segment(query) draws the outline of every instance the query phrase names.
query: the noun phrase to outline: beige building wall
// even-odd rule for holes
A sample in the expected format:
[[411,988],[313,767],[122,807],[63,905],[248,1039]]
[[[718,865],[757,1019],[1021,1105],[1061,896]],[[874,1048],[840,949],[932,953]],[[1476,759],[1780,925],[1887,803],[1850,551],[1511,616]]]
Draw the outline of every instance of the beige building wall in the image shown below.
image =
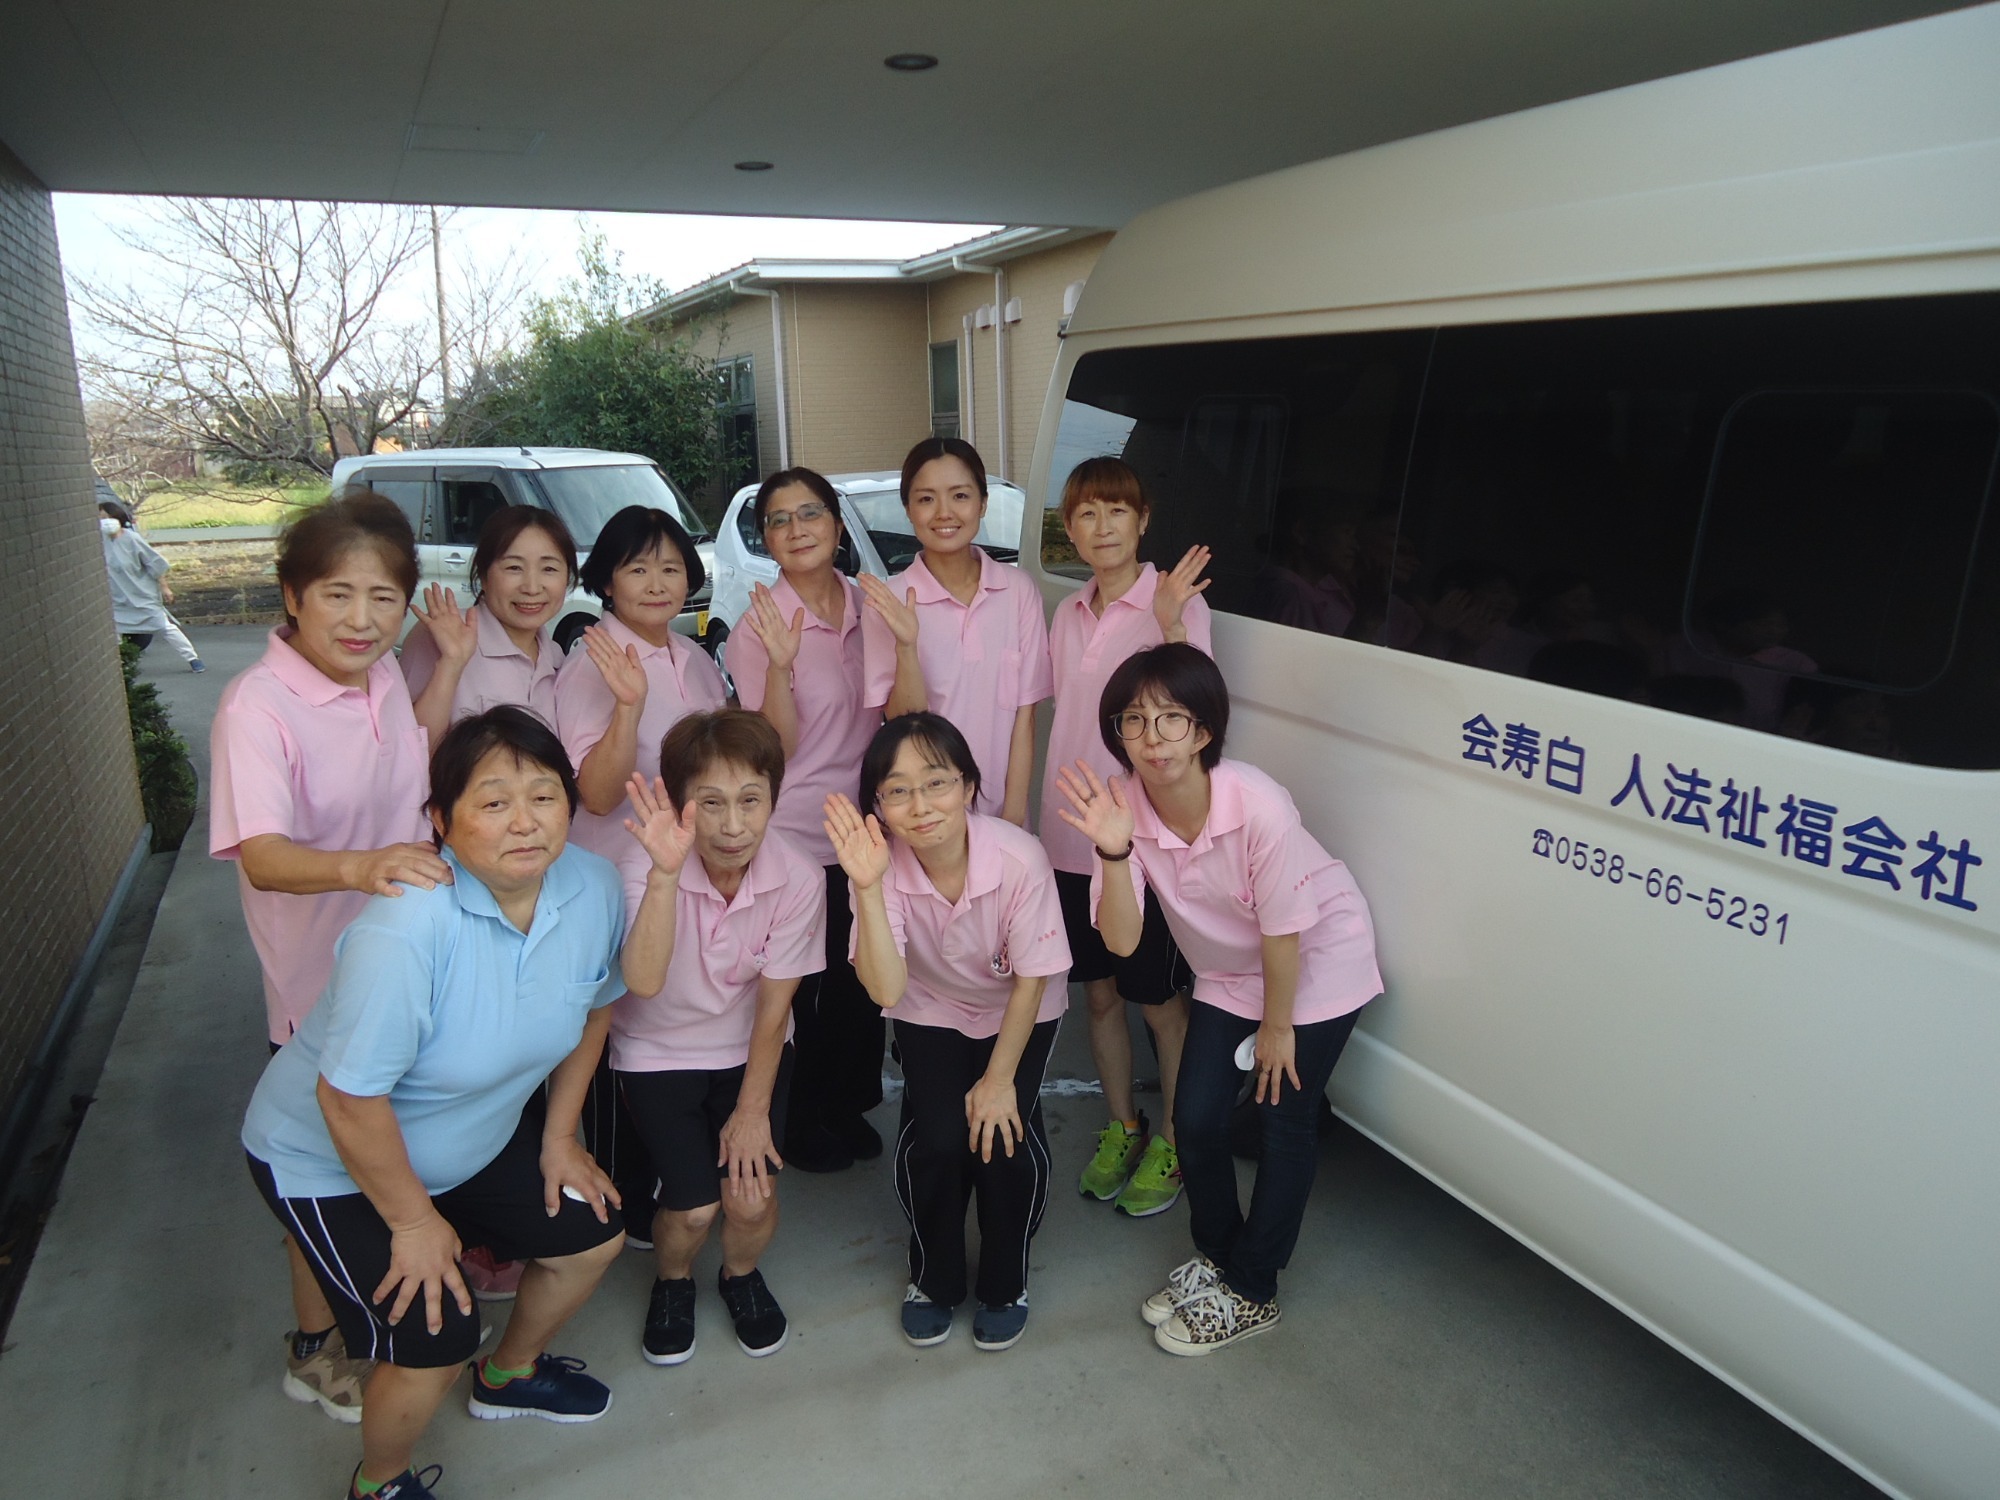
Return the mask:
[[829,474],[895,468],[911,445],[930,431],[924,288],[905,284],[795,284],[783,288],[791,405],[793,461]]
[[[685,341],[693,352],[713,362],[748,353],[752,356],[757,408],[758,470],[770,474],[780,467],[780,429],[776,418],[778,382],[770,299],[757,296],[730,296],[697,316],[673,324],[671,337]],[[712,484],[699,495],[712,515],[729,497]]]
[[91,469],[50,195],[4,145],[0,145],[0,562],[4,562],[14,629],[0,672],[0,782],[7,791],[0,816],[0,930],[4,930],[6,960],[0,964],[0,1117],[17,1100],[28,1064],[105,913],[142,830],[143,819],[93,494]]

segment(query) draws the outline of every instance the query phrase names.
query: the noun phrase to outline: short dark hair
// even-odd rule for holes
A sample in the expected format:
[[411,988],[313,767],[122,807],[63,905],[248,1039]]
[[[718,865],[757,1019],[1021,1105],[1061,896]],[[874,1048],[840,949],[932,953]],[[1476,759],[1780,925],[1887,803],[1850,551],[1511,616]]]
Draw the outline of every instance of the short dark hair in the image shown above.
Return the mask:
[[652,550],[669,543],[679,551],[688,577],[688,593],[691,598],[705,583],[705,571],[690,534],[670,513],[656,507],[633,505],[620,510],[604,523],[580,572],[581,585],[609,604],[612,578],[617,569]]
[[[414,535],[403,509],[387,497],[373,490],[351,489],[340,496],[321,502],[287,524],[277,540],[276,570],[281,586],[297,595],[316,582],[331,575],[348,552],[362,546],[373,549],[407,599],[412,598],[420,575]],[[297,623],[287,610],[288,623]]]
[[[516,705],[503,705],[461,720],[448,730],[431,756],[429,772],[431,789],[425,808],[436,813],[448,833],[455,804],[463,796],[479,763],[489,754],[502,748],[512,752],[517,761],[527,761],[552,771],[562,783],[572,820],[581,798],[567,752],[553,730],[538,716]],[[442,848],[443,832],[436,832],[433,842]]]
[[578,574],[577,550],[571,533],[561,517],[553,512],[536,507],[516,504],[504,507],[493,513],[483,525],[472,561],[469,575],[476,599],[485,593],[484,576],[514,545],[526,530],[539,529],[547,535],[566,564],[566,579],[573,584]]
[[128,529],[135,529],[136,521],[132,511],[119,501],[107,499],[101,499],[96,503],[102,515],[119,521],[122,526]]
[[1187,643],[1167,643],[1130,657],[1113,672],[1100,697],[1099,726],[1102,743],[1128,773],[1133,767],[1123,740],[1119,737],[1111,721],[1148,692],[1181,705],[1211,737],[1199,754],[1204,769],[1212,770],[1220,761],[1230,713],[1229,693],[1218,666],[1207,654]]
[[882,781],[890,774],[899,751],[906,742],[913,743],[931,764],[950,765],[962,775],[968,805],[975,799],[981,784],[980,773],[967,741],[957,727],[941,716],[931,712],[916,712],[888,720],[874,735],[863,756],[859,786],[859,805],[864,814],[875,806]]
[[762,481],[752,502],[753,521],[761,532],[770,499],[778,491],[791,485],[801,485],[807,488],[831,510],[837,522],[841,521],[839,495],[830,481],[817,471],[803,467],[793,467],[773,473]]
[[687,786],[707,766],[720,762],[744,767],[767,778],[774,802],[781,788],[785,759],[782,742],[775,728],[762,714],[738,708],[688,714],[676,722],[663,738],[660,751],[660,776],[676,809],[685,806]]
[[927,464],[942,458],[955,458],[965,464],[972,474],[982,499],[988,495],[988,482],[986,468],[977,450],[969,443],[959,438],[933,436],[921,440],[909,450],[902,464],[900,483],[900,499],[907,508],[916,474]]

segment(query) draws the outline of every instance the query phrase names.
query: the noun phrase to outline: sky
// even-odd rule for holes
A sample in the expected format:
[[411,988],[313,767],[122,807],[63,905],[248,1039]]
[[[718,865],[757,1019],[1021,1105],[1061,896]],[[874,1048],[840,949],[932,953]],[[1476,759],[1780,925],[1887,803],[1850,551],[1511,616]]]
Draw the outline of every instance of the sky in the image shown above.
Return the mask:
[[[674,292],[758,257],[908,258],[974,237],[998,226],[627,213],[587,213],[510,209],[459,209],[445,236],[445,254],[487,263],[515,251],[535,292],[552,292],[577,269],[576,248],[586,231],[601,231],[629,275],[654,277]],[[144,280],[147,258],[120,242],[115,230],[144,225],[145,198],[57,193],[54,200],[62,257],[69,277],[116,283]],[[412,296],[428,295],[428,266]],[[420,315],[428,306],[421,301],[407,312]]]

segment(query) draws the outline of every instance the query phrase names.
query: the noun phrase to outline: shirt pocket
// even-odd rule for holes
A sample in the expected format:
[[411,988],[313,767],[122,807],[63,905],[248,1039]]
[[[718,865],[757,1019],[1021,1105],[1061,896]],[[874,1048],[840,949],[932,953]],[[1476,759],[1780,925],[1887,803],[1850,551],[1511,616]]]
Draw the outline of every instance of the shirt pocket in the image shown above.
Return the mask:
[[718,976],[724,984],[733,988],[752,985],[760,979],[768,958],[768,944],[761,944],[754,948],[736,948],[727,964],[723,966]]
[[604,993],[612,976],[608,966],[597,978],[570,982],[560,987],[564,1002],[576,1010],[588,1010],[595,1006],[600,995]]

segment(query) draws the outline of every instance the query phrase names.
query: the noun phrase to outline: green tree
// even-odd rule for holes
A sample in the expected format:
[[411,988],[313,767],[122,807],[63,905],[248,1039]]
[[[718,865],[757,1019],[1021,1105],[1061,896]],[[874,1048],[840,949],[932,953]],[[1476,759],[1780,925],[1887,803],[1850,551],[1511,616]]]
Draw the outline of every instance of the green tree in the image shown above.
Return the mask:
[[633,313],[664,300],[665,292],[652,278],[626,276],[601,235],[591,235],[580,246],[581,276],[566,283],[560,294],[534,302],[525,322],[526,348],[494,372],[494,391],[484,404],[494,442],[588,447],[638,453],[655,461],[690,498],[704,489],[720,458],[715,374],[709,363],[683,345],[665,341],[632,321]]

